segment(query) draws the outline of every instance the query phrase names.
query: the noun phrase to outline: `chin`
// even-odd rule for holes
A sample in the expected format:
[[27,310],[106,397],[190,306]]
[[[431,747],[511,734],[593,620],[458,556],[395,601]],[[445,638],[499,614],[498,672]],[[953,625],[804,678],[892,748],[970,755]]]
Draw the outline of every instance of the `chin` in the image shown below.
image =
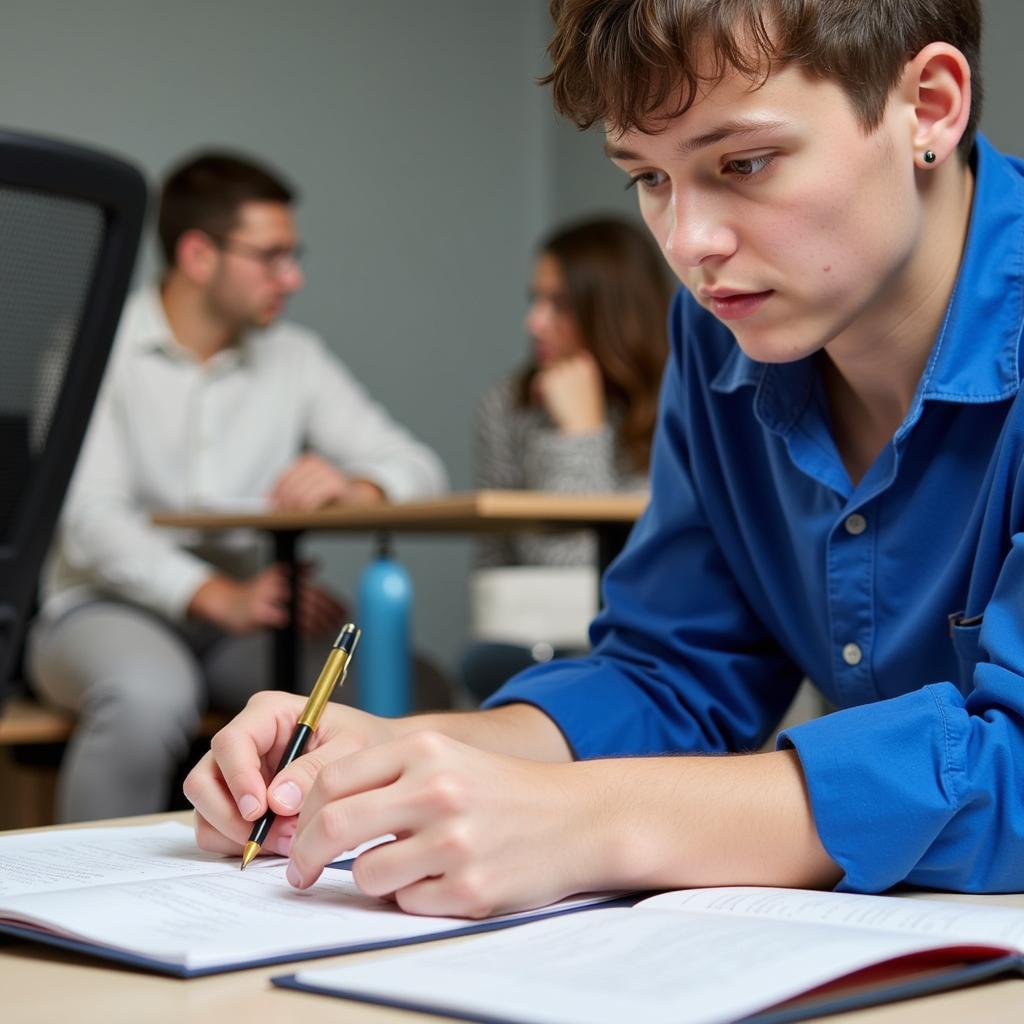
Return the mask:
[[824,347],[822,343],[798,344],[793,341],[793,332],[784,330],[777,332],[738,331],[732,328],[733,335],[739,347],[747,357],[757,362],[769,364],[781,364],[794,362],[812,355]]

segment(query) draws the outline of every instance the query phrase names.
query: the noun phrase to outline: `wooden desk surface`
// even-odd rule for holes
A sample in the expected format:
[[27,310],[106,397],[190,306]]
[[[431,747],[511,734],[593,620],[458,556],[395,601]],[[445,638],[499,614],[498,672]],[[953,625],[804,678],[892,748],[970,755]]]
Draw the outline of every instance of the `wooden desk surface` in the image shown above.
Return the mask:
[[302,530],[358,531],[383,529],[405,532],[482,532],[545,529],[573,529],[634,523],[647,505],[648,496],[642,493],[622,494],[576,495],[545,492],[499,490],[483,490],[450,495],[439,499],[370,506],[338,506],[307,513],[224,511],[211,510],[159,513],[152,516],[155,525],[212,530],[246,527],[271,531]]
[[[402,955],[403,949],[348,955],[185,980],[156,975],[27,942],[10,941],[0,936],[0,1003],[4,1024],[54,1024],[58,1022],[101,1021],[105,1024],[144,1021],[148,1024],[251,1024],[293,1020],[305,1024],[422,1024],[449,1019],[272,988],[269,978],[311,965],[323,966],[383,955]],[[987,1024],[1018,1024],[1024,1011],[1024,979],[1015,978],[827,1018],[833,1024],[959,1024],[983,1021]],[[1024,907],[1024,895],[993,897],[943,897]],[[188,813],[124,819],[99,824],[140,824],[152,821],[189,820]],[[471,937],[440,941],[473,941]]]

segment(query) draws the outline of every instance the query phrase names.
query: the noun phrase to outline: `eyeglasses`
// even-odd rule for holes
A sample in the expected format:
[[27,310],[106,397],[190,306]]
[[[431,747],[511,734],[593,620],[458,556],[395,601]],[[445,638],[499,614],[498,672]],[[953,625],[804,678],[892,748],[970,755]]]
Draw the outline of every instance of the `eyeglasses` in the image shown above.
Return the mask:
[[287,273],[300,268],[304,249],[300,246],[288,248],[274,247],[265,248],[253,245],[242,240],[207,233],[220,249],[233,252],[259,262],[267,272],[279,277]]

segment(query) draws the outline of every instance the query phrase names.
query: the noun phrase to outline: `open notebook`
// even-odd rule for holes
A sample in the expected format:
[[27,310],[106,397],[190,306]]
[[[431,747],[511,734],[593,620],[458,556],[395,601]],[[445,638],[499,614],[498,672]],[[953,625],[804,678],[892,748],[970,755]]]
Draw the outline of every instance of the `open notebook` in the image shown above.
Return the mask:
[[637,1020],[649,1024],[716,1024],[750,1018],[774,1024],[949,988],[1007,972],[1020,972],[1024,963],[1024,911],[956,902],[778,889],[739,887],[682,891],[655,896],[627,909],[601,909],[577,916],[547,920],[462,943],[448,943],[339,967],[311,969],[273,981],[280,986],[499,1024],[618,1024]]
[[541,910],[471,922],[464,919],[411,916],[389,903],[361,894],[354,882],[349,860],[333,865],[311,889],[299,893],[286,883],[284,858],[260,858],[240,873],[239,861],[197,851],[191,829],[177,822],[160,825],[47,831],[0,837],[0,932],[27,938],[181,976],[191,976],[422,941],[436,937],[506,927],[532,918],[571,912],[613,897],[602,895],[568,900]]

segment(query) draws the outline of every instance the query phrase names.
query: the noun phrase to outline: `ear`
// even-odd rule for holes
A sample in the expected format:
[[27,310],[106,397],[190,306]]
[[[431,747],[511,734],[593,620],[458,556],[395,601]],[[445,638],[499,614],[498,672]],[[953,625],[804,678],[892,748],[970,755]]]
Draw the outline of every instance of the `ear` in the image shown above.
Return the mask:
[[220,255],[219,250],[209,235],[197,229],[190,229],[179,237],[175,251],[175,268],[187,278],[197,284],[206,284],[214,274]]
[[[914,115],[913,146],[915,164],[921,168],[935,167],[954,154],[967,126],[971,108],[971,79],[969,64],[961,51],[949,44],[938,42],[927,45],[907,65],[903,84]],[[936,155],[934,161],[926,162],[923,155],[929,150]]]

